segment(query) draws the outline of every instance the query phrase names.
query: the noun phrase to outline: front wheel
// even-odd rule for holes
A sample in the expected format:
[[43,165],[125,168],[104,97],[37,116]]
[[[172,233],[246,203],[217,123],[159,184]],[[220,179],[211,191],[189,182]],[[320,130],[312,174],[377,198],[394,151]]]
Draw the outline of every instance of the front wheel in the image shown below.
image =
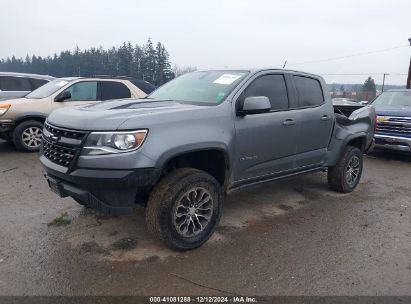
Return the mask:
[[146,213],[146,222],[148,230],[155,236],[165,242],[166,245],[172,249],[182,251],[197,248],[207,241],[214,231],[219,221],[221,215],[223,202],[223,197],[220,185],[214,177],[202,171],[190,168],[182,168],[174,171],[163,177],[151,193],[147,204]]
[[336,165],[328,168],[328,183],[330,188],[338,192],[345,193],[351,192],[355,189],[359,182],[362,174],[363,166],[363,154],[359,148],[352,146],[347,146],[344,151],[340,159]]
[[41,144],[43,124],[41,122],[33,120],[29,120],[21,123],[14,129],[13,134],[13,141],[16,147],[22,151],[31,152],[35,152],[39,150]]

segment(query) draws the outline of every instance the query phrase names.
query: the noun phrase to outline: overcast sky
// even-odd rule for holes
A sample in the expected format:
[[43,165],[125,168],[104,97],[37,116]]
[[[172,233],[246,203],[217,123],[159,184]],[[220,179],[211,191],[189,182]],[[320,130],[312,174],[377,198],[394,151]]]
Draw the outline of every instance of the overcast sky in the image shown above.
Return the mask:
[[[382,73],[407,73],[411,52],[407,39],[411,37],[411,0],[349,0],[341,1],[321,0],[255,1],[229,0],[185,0],[162,1],[150,0],[71,0],[67,1],[45,0],[0,0],[0,58],[15,55],[21,57],[34,54],[43,56],[68,49],[72,50],[77,44],[80,48],[117,46],[125,41],[142,44],[150,37],[165,44],[173,65],[185,66],[190,65],[201,69],[224,68],[279,67],[287,60],[289,68],[322,74],[328,82],[363,82],[366,76],[334,76],[325,74],[367,73],[374,76],[377,83],[382,83]],[[314,61],[401,46],[393,50],[338,60],[301,64],[292,64],[309,61]],[[405,84],[407,76],[389,75],[386,82],[391,84]]]

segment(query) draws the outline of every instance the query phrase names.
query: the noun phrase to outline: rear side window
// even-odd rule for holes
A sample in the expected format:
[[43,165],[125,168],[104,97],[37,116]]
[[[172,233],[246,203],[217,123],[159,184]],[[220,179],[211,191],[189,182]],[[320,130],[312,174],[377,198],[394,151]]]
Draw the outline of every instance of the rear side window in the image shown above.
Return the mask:
[[101,94],[102,100],[119,99],[125,98],[129,98],[131,97],[131,93],[129,89],[124,84],[120,82],[106,81],[102,81],[101,84]]
[[48,82],[47,80],[41,79],[32,78],[31,77],[30,82],[31,80],[32,90],[34,90],[42,86]]
[[241,104],[243,103],[245,98],[253,96],[266,96],[270,100],[271,106],[271,111],[288,109],[289,104],[288,101],[287,89],[283,75],[264,75],[254,80],[245,90],[242,94],[242,96],[240,99]]
[[321,86],[318,80],[312,78],[301,76],[293,76],[295,86],[297,90],[299,102],[299,106],[302,107],[318,106],[324,103],[324,98]]
[[0,89],[3,91],[31,91],[31,86],[30,82],[28,78],[20,77],[14,77],[7,76],[3,77],[0,77]]

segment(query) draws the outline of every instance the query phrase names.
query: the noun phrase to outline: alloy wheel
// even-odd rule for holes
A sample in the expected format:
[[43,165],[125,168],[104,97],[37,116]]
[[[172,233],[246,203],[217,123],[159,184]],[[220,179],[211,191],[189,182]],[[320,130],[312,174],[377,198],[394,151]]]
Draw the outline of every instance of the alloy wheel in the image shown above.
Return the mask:
[[358,156],[355,155],[351,157],[346,168],[346,181],[350,186],[354,186],[358,179],[360,170],[360,161],[358,157]]
[[203,231],[208,225],[211,219],[213,212],[213,200],[211,194],[207,189],[200,187],[195,187],[184,193],[177,202],[174,213],[174,225],[177,232],[184,237],[192,237],[197,235]]
[[29,148],[37,148],[40,146],[41,142],[42,133],[42,129],[37,127],[29,127],[23,131],[22,136],[22,140],[23,144]]

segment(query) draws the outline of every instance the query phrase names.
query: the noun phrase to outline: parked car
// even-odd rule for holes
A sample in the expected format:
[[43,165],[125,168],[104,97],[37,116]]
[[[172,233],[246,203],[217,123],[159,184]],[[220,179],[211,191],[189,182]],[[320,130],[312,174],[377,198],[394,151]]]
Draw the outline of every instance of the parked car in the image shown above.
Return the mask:
[[350,98],[332,98],[332,101],[335,102],[359,102],[358,100]]
[[0,100],[14,98],[22,97],[26,95],[32,91],[51,81],[55,79],[54,77],[46,75],[27,74],[21,73],[4,72],[0,72]]
[[22,98],[4,101],[0,102],[0,137],[14,143],[17,148],[26,151],[38,151],[40,146],[43,124],[48,114],[55,109],[63,107],[69,107],[93,103],[106,100],[125,98],[143,98],[149,93],[154,90],[154,86],[144,81],[127,78],[85,78],[74,77],[70,78],[62,78],[56,79],[37,89]]
[[283,70],[237,71],[204,71],[189,73],[167,83],[142,100],[116,100],[80,108],[60,109],[53,112],[46,120],[40,159],[51,190],[63,197],[70,196],[81,204],[108,214],[122,214],[131,212],[136,201],[146,206],[146,223],[149,231],[173,249],[186,250],[198,247],[211,236],[221,216],[224,194],[248,186],[309,172],[328,170],[328,183],[333,190],[346,193],[353,191],[360,180],[363,166],[362,153],[371,146],[374,134],[375,110],[370,106],[363,107],[358,104],[345,114],[335,113],[325,82],[321,77],[306,73]]
[[375,137],[375,148],[380,149],[387,149],[400,151],[411,152],[411,89],[397,89],[384,92],[373,101],[372,104],[375,108],[378,116],[377,119],[377,125]]

